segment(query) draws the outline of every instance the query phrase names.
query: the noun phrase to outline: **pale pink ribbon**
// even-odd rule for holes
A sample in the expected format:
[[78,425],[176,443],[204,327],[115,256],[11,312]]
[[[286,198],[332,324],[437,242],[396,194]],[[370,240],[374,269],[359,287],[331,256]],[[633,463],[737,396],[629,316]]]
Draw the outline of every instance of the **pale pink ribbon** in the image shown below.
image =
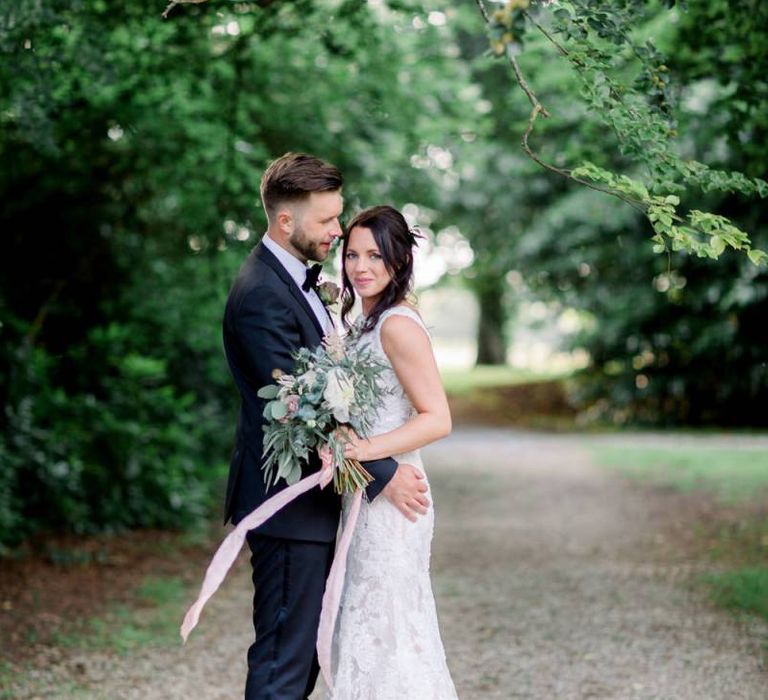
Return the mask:
[[[324,448],[319,451],[322,461],[322,468],[267,500],[241,520],[222,542],[209,564],[198,597],[188,610],[181,625],[180,633],[184,643],[197,624],[202,610],[206,603],[218,589],[242,548],[247,532],[261,525],[286,505],[302,494],[319,485],[321,489],[326,487],[333,478],[333,458],[329,449]],[[358,489],[355,493],[348,517],[336,550],[324,593],[317,642],[318,661],[328,688],[332,689],[331,671],[332,637],[337,617],[346,569],[346,558],[361,506],[362,490]]]
[[317,644],[318,662],[324,679],[329,690],[333,690],[331,666],[332,654],[332,638],[339,609],[346,569],[347,555],[360,510],[363,490],[358,488],[354,494],[353,499],[341,538],[336,549],[331,569],[327,581],[322,603],[322,607],[318,631]]

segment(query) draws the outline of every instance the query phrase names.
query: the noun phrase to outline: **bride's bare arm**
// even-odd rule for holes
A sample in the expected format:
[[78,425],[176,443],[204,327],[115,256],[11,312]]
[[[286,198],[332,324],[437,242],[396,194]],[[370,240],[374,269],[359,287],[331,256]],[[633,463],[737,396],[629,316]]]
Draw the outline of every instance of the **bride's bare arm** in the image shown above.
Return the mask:
[[399,380],[418,414],[395,430],[367,439],[354,439],[347,447],[347,456],[362,460],[377,459],[414,450],[448,435],[451,430],[451,418],[447,400],[429,339],[423,328],[413,319],[398,315],[392,315],[383,322],[381,329],[382,346]]

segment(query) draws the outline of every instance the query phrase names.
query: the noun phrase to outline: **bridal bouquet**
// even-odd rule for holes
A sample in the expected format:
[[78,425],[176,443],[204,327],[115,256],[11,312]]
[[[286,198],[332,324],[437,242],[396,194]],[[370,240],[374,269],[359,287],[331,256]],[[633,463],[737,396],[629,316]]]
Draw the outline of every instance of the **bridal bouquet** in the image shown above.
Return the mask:
[[265,425],[263,470],[267,485],[274,485],[282,477],[290,486],[301,479],[301,462],[307,460],[311,452],[317,450],[326,466],[332,463],[335,492],[342,494],[365,488],[373,479],[359,462],[344,457],[345,427],[350,426],[363,438],[367,433],[372,419],[381,404],[382,392],[376,381],[386,366],[373,357],[368,349],[359,347],[352,333],[345,339],[332,332],[315,351],[303,348],[294,353],[295,366],[291,375],[277,370],[273,373],[276,383],[261,388],[257,394],[268,401],[264,409]]

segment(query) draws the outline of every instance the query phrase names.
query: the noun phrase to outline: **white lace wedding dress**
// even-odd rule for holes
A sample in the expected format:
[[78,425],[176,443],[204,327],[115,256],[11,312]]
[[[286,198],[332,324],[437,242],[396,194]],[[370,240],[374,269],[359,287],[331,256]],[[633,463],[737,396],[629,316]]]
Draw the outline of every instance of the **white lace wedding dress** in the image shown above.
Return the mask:
[[[382,495],[370,503],[363,503],[348,555],[347,570],[333,645],[333,691],[327,695],[327,700],[458,700],[446,663],[429,575],[430,551],[434,521],[434,506],[415,523],[409,521]],[[388,432],[400,426],[412,417],[414,410],[382,349],[380,333],[384,320],[395,313],[412,319],[428,334],[420,316],[410,308],[401,306],[388,309],[380,318],[374,330],[362,336],[359,342],[364,343],[389,367],[382,378],[383,387],[390,390],[373,426],[372,435]],[[419,450],[394,456],[397,461],[409,463],[424,471]],[[344,504],[344,518],[349,506],[348,498]],[[413,333],[423,332],[414,326]]]

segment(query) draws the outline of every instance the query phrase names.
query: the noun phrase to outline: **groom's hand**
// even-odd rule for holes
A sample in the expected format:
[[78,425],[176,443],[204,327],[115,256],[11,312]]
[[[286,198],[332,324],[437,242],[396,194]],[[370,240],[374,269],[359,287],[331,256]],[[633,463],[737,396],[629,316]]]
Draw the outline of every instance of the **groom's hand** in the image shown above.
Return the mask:
[[427,486],[424,480],[424,475],[411,464],[399,464],[394,475],[382,492],[389,501],[410,521],[416,522],[417,516],[426,514],[430,503],[424,494],[427,492]]

